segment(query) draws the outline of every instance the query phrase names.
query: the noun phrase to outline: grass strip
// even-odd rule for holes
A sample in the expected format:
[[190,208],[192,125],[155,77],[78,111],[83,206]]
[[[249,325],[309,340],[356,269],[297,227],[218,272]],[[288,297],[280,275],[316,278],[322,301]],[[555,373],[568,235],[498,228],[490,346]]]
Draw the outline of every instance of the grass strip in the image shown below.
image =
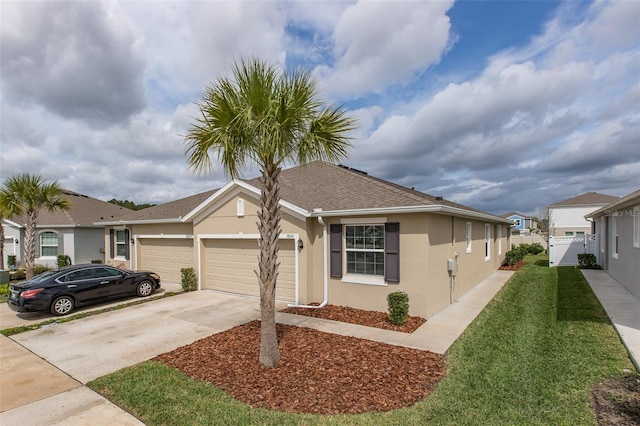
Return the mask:
[[504,424],[531,425],[564,424],[595,425],[595,418],[590,407],[590,392],[594,384],[608,377],[620,377],[625,369],[634,370],[618,337],[594,295],[578,269],[571,267],[548,268],[535,263],[527,265],[517,272],[501,291],[451,348],[448,354],[449,374],[430,397],[411,407],[387,413],[368,413],[360,415],[320,416],[285,413],[252,408],[231,398],[208,383],[192,380],[178,371],[155,362],[148,361],[95,380],[88,385],[149,425],[175,425],[258,424],[263,425],[310,424],[428,424],[451,425]]
[[180,293],[170,292],[166,292],[161,295],[151,297],[127,303],[120,304],[101,309],[89,311],[43,321],[38,323],[8,328],[0,330],[0,334],[8,337],[14,335],[38,329],[44,326],[55,324],[60,324],[91,316],[98,315],[107,312],[114,311],[148,302],[173,296]]

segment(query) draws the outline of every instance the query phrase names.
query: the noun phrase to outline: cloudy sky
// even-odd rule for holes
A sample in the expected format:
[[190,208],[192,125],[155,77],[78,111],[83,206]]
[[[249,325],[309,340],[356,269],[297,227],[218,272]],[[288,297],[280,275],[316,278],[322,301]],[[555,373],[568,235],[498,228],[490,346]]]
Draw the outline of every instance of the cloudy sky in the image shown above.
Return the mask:
[[[198,112],[194,105],[206,84],[227,72],[235,59],[254,56],[288,67],[302,65],[314,70],[326,102],[344,105],[358,121],[353,150],[344,164],[397,183],[497,214],[513,210],[535,215],[548,204],[589,191],[621,196],[640,188],[640,2],[623,0],[611,2],[493,1],[331,1],[280,2],[158,1],[113,2],[1,1],[0,178],[23,172],[38,173],[48,180],[56,179],[66,188],[104,200],[112,198],[161,203],[222,186],[228,180],[218,166],[213,174],[198,176],[186,167],[184,137]],[[255,170],[247,170],[245,177],[255,177]]]

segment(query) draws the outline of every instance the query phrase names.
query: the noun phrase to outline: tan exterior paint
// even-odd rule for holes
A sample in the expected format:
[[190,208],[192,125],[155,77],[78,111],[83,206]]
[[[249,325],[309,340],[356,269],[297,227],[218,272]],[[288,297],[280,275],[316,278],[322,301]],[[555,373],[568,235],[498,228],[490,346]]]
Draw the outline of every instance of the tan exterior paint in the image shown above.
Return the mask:
[[193,239],[189,238],[141,238],[137,240],[137,247],[138,258],[136,269],[152,271],[158,273],[161,278],[161,282],[166,282],[181,283],[181,268],[194,268],[195,262],[193,243]]
[[[497,226],[499,222],[491,223],[490,258],[485,260],[485,221],[432,213],[407,213],[382,216],[349,216],[346,220],[363,220],[369,223],[398,222],[400,226],[400,282],[378,285],[355,283],[344,273],[342,279],[328,278],[328,303],[384,312],[388,310],[386,297],[389,293],[399,290],[407,292],[410,298],[410,314],[430,318],[449,304],[451,282],[455,301],[498,268],[508,248],[508,228],[503,223],[501,251],[498,255]],[[235,248],[246,246],[246,241],[256,239],[259,203],[255,194],[237,190],[207,208],[194,218],[194,223],[145,225],[131,225],[132,235],[193,235],[193,257],[201,288],[211,287],[232,289],[233,285],[216,286],[210,282],[217,279],[211,271],[213,261],[207,255],[224,246]],[[298,303],[305,304],[323,301],[324,257],[323,227],[316,217],[302,219],[283,208],[281,225],[283,240],[282,252],[284,264],[281,272],[284,276],[282,287],[277,294],[285,300],[295,301],[295,290],[286,289],[291,281],[291,254],[298,253]],[[457,251],[458,270],[454,280],[450,280],[446,259],[454,259]],[[248,260],[239,263],[247,266],[241,274],[244,278],[255,275],[253,270],[257,268],[257,258],[254,263]],[[472,253],[466,253],[466,222],[472,222]],[[341,223],[340,217],[324,217],[325,224]],[[294,235],[302,241],[303,249],[292,248]],[[238,199],[242,199],[244,214],[238,215]],[[104,236],[109,247],[109,229]],[[343,252],[343,262],[347,259]],[[251,255],[257,255],[257,249]]]

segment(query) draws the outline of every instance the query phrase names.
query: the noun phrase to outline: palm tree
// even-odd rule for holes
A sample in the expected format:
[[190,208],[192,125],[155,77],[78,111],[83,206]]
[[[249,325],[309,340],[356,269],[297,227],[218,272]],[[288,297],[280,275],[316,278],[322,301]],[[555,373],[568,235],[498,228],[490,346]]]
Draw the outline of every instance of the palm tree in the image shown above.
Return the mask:
[[202,98],[198,103],[201,115],[191,127],[186,137],[188,161],[189,166],[199,173],[213,169],[210,151],[216,154],[227,175],[234,179],[239,177],[242,169],[250,162],[259,165],[261,172],[261,207],[258,213],[259,247],[259,271],[257,273],[260,291],[261,323],[260,362],[267,367],[274,367],[280,359],[275,322],[275,292],[278,269],[277,257],[280,229],[279,192],[278,177],[284,162],[304,163],[315,160],[335,162],[345,157],[351,145],[350,138],[345,134],[353,129],[355,121],[340,107],[326,106],[318,98],[317,83],[307,70],[297,69],[290,73],[257,59],[235,63],[232,69],[233,78],[222,77],[205,88]]
[[32,278],[34,274],[33,269],[35,256],[36,234],[37,219],[41,210],[45,208],[50,211],[59,210],[67,210],[71,207],[69,200],[62,197],[63,191],[57,181],[46,183],[40,176],[25,173],[21,175],[14,175],[6,179],[0,189],[0,204],[2,211],[14,215],[27,215],[27,221],[25,235],[24,253],[26,268],[26,279]]

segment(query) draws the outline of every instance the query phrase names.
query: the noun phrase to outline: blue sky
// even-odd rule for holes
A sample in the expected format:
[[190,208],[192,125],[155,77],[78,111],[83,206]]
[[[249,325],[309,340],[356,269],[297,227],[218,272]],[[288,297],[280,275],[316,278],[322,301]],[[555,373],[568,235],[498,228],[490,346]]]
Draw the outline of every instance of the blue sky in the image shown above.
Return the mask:
[[[29,2],[1,1],[0,178],[28,171],[59,182],[66,188],[104,200],[115,198],[143,202],[162,203],[225,185],[227,179],[218,166],[211,175],[198,176],[186,167],[183,138],[197,113],[195,103],[207,82],[227,73],[234,60],[252,55],[286,67],[301,65],[311,68],[328,103],[344,104],[358,121],[353,150],[343,164],[425,192],[498,214],[514,210],[529,214],[542,214],[545,205],[589,191],[621,196],[640,188],[640,1],[588,2],[521,1],[233,2],[209,1]],[[247,169],[244,176],[255,177],[256,169]]]

